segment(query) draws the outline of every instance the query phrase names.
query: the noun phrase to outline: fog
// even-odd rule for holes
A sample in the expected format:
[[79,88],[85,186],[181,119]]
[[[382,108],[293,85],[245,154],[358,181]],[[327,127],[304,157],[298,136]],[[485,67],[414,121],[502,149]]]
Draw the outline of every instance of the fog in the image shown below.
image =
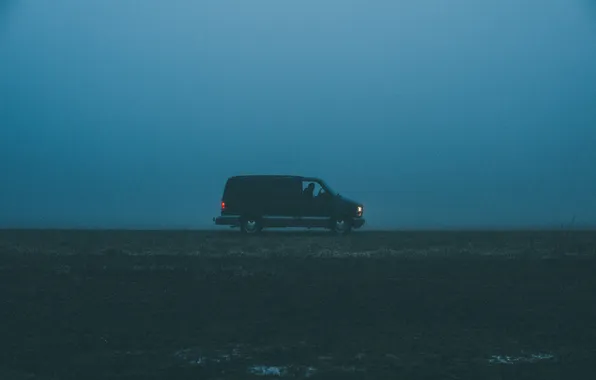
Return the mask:
[[78,1],[0,1],[0,227],[200,228],[213,226],[226,177],[239,174],[292,174],[321,177],[340,193],[364,203],[367,228],[556,227],[569,224],[596,226],[596,7],[587,0],[354,1],[350,0],[304,1]]

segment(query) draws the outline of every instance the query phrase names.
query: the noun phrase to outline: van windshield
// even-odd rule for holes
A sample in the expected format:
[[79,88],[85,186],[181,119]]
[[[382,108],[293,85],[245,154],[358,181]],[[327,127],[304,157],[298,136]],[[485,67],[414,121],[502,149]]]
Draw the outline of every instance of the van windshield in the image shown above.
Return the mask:
[[320,184],[325,191],[326,192],[334,196],[337,196],[337,194],[327,183],[322,180],[319,180]]

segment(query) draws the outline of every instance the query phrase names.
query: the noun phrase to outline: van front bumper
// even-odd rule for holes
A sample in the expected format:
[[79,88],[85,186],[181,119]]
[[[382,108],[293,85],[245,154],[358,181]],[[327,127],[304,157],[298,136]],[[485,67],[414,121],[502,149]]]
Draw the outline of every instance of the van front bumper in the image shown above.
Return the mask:
[[365,223],[365,219],[363,218],[354,218],[352,222],[352,227],[356,229],[361,228]]

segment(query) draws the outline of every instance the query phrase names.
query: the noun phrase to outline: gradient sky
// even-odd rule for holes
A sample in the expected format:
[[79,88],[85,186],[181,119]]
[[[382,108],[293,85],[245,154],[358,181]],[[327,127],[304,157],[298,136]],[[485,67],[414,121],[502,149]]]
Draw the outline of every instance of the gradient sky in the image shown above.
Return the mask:
[[369,227],[522,227],[570,223],[596,225],[596,6],[589,0],[427,0],[175,1],[70,0],[36,1],[0,0],[0,227],[211,227],[227,176],[239,174],[272,173],[320,176],[339,192],[364,203]]

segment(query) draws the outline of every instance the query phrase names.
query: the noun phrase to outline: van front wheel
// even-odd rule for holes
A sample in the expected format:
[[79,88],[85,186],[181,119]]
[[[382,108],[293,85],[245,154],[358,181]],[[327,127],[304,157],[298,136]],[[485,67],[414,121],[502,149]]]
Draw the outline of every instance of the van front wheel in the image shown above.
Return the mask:
[[332,231],[337,234],[344,235],[348,234],[351,232],[352,228],[352,222],[350,218],[340,217],[339,217],[332,220]]

